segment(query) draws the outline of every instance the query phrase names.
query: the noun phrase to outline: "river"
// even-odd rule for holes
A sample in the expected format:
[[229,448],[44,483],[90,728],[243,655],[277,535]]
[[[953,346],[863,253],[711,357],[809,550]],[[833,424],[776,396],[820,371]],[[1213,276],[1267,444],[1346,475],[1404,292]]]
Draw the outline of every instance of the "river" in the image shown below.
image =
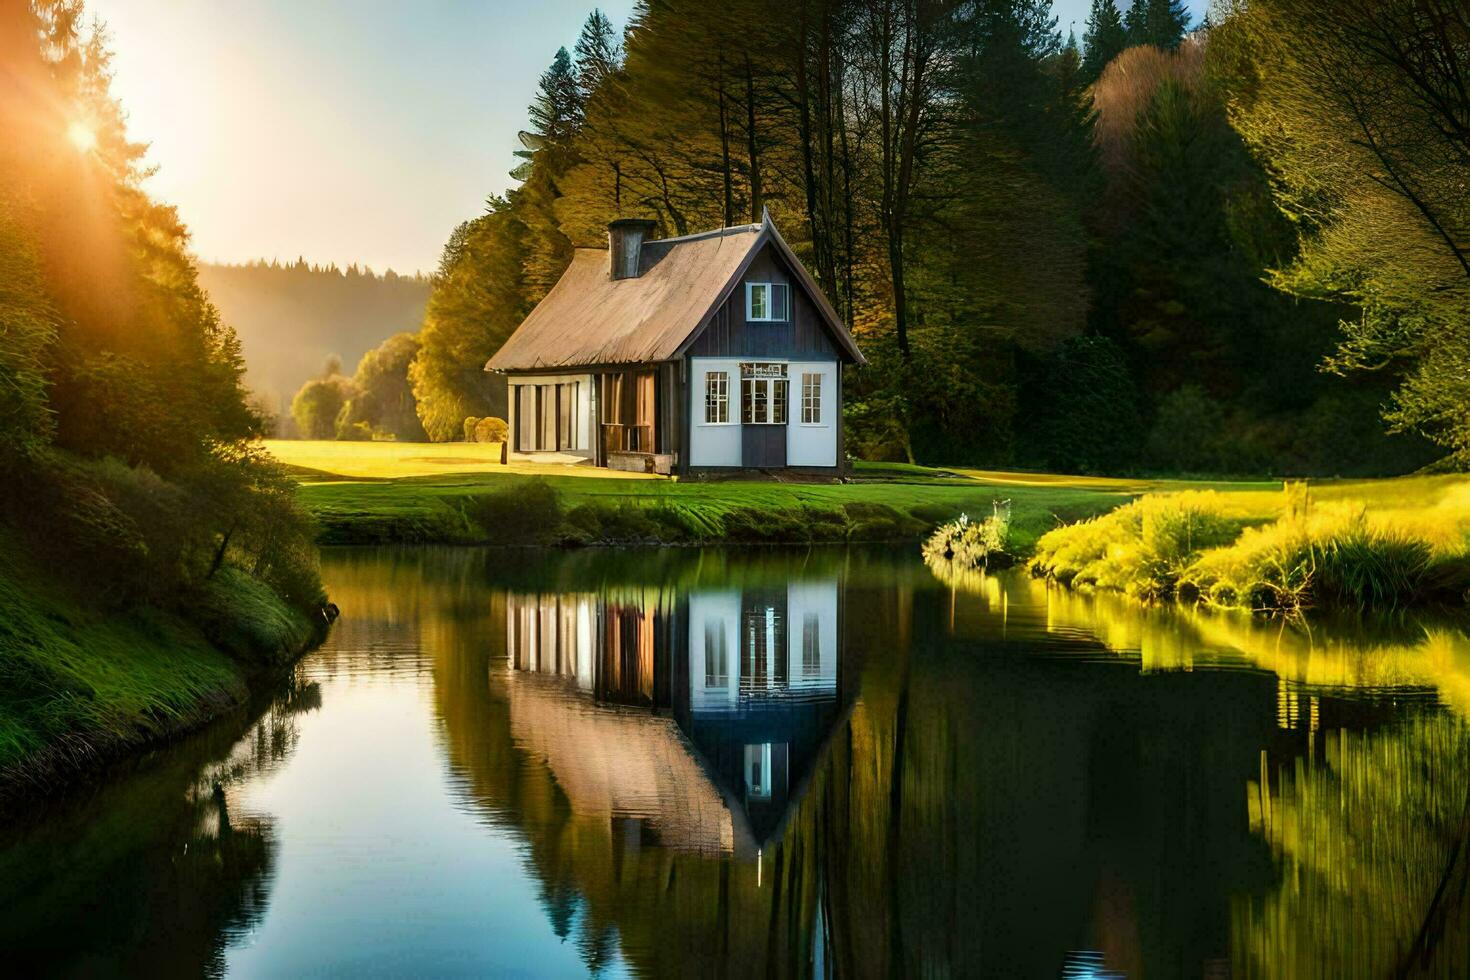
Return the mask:
[[1365,977],[1470,975],[1470,640],[1459,625],[1416,620],[1288,624],[1070,595],[1013,573],[941,579],[909,555],[842,550],[518,552],[422,548],[327,550],[323,577],[343,613],[329,640],[262,702],[0,828],[0,950],[11,975],[286,977],[318,975],[625,976]]

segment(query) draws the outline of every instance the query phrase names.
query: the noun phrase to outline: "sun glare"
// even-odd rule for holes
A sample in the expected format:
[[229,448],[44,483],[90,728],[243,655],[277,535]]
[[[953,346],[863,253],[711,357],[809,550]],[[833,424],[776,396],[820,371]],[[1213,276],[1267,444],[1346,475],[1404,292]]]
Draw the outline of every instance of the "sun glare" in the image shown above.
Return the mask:
[[95,148],[97,140],[95,132],[83,122],[74,121],[68,126],[67,137],[77,150],[81,152],[88,152]]

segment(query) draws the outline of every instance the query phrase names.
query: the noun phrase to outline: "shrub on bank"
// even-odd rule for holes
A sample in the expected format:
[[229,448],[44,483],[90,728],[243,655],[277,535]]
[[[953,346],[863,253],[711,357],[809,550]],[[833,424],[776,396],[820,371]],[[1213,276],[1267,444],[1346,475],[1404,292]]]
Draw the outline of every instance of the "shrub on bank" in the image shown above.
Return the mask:
[[1213,491],[1189,491],[1177,494],[1144,496],[1107,514],[1048,532],[1039,539],[1031,567],[1034,573],[1074,587],[1090,587],[1121,591],[1141,599],[1156,599],[1172,595],[1180,576],[1204,551],[1235,539],[1247,522],[1233,513],[1222,495]]
[[654,543],[689,539],[676,533],[671,535],[669,530],[680,531],[663,522],[671,515],[641,507],[630,501],[625,500],[614,503],[588,503],[580,505],[567,514],[565,533],[571,543],[601,544],[610,543]]
[[925,561],[932,568],[955,571],[988,568],[993,564],[1009,564],[1009,559],[1006,550],[1010,521],[1010,503],[993,502],[991,515],[973,522],[966,514],[937,528],[925,542],[921,550]]
[[321,613],[306,613],[281,603],[266,583],[235,568],[226,568],[210,580],[206,588],[201,591],[194,617],[207,639],[215,646],[241,661],[259,666],[273,666],[287,663],[312,640],[314,631],[325,628],[325,619],[319,627],[311,618]]
[[480,443],[504,443],[508,437],[508,427],[505,420],[495,417],[483,417],[478,420],[474,433],[474,441]]
[[478,527],[489,542],[500,544],[530,544],[544,541],[556,533],[562,524],[564,509],[558,492],[544,480],[533,479],[514,483],[496,492],[467,498],[464,507],[465,516]]
[[147,466],[130,466],[114,459],[89,460],[54,450],[35,455],[27,472],[9,481],[10,495],[0,502],[0,515],[42,565],[84,586],[90,600],[113,609],[148,604],[189,617],[201,593],[221,571],[233,567],[264,582],[283,603],[302,613],[317,611],[324,599],[318,572],[314,520],[297,502],[294,482],[250,447],[219,447],[214,455],[163,479]]

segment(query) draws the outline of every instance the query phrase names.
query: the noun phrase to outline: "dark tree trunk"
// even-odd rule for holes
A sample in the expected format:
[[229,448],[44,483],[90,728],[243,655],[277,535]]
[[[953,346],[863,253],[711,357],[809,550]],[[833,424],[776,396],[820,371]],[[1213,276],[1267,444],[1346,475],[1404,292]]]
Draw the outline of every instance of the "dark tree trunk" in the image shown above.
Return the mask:
[[750,189],[751,223],[760,222],[764,205],[757,133],[757,121],[755,95],[754,72],[748,52],[744,58],[744,75],[746,94],[746,131]]
[[723,205],[722,216],[722,227],[730,227],[734,222],[733,184],[732,179],[730,145],[729,112],[725,89],[725,74],[723,58],[721,59],[717,87],[722,173]]
[[843,233],[843,290],[847,315],[851,317],[854,301],[854,210],[852,180],[852,158],[846,114],[846,101],[845,97],[846,71],[840,61],[838,67],[839,74],[834,87],[836,98],[834,113],[838,130],[842,175]]
[[823,254],[825,250],[825,222],[820,212],[821,191],[818,184],[814,150],[816,139],[812,129],[811,95],[807,65],[808,51],[808,23],[805,4],[802,4],[794,50],[796,97],[798,113],[798,138],[801,144],[806,212],[820,282],[830,291],[833,285],[823,272]]

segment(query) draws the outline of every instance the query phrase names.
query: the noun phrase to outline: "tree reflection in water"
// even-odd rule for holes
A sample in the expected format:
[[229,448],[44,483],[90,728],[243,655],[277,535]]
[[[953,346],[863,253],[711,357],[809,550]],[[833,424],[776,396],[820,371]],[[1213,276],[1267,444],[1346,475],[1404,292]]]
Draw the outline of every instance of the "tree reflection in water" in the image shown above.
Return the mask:
[[[378,948],[413,962],[492,952],[479,961],[564,970],[569,949],[591,970],[654,976],[1465,976],[1469,928],[1470,644],[1456,623],[1315,623],[1308,628],[1061,593],[1017,574],[936,580],[919,562],[855,551],[507,553],[455,548],[331,552],[324,569],[345,618],[307,667],[330,692],[320,720],[363,694],[293,758],[299,711],[315,709],[318,689],[296,684],[265,715],[202,733],[80,799],[47,810],[0,845],[0,943],[23,972],[217,973],[231,943],[275,954],[254,964],[334,963],[340,943],[391,934]],[[433,714],[388,730],[424,739],[398,757],[381,737],[338,773],[335,738],[354,740],[382,706]],[[309,878],[325,895],[349,882],[410,890],[323,910],[289,885]],[[244,783],[282,764],[277,818],[235,811]],[[483,923],[517,921],[526,880],[550,928],[512,941]],[[393,801],[385,813],[320,812],[339,788]],[[290,773],[344,779],[291,797]],[[282,862],[289,863],[268,922],[254,934]],[[310,856],[276,846],[277,835],[321,844]],[[352,825],[348,849],[331,848],[337,820]],[[484,858],[509,842],[517,871]],[[432,842],[402,831],[421,820]]]
[[[603,555],[555,563],[546,570],[498,569],[482,647],[435,684],[453,765],[485,818],[520,829],[556,933],[573,938],[591,970],[609,961],[614,944],[641,975],[907,974],[1055,975],[1080,962],[1129,975],[1238,975],[1371,976],[1408,959],[1455,847],[1464,800],[1464,722],[1422,691],[1383,690],[1384,678],[1429,680],[1437,665],[1464,663],[1464,636],[1446,628],[1373,648],[1317,633],[1305,641],[1258,622],[1191,624],[1171,614],[1073,600],[1017,576],[988,577],[973,591],[947,590],[879,560],[850,556],[789,562],[721,558],[717,570],[664,558],[656,573]],[[835,656],[829,670],[811,659],[794,590],[830,595]],[[1453,910],[1428,937],[1427,975],[1458,975],[1467,923]],[[1316,865],[1288,848],[1377,847],[1362,835],[1370,825],[1394,840],[1393,858]],[[1360,800],[1341,809],[1314,780],[1329,774]],[[1271,786],[1270,825],[1260,814],[1262,760]],[[809,661],[819,682],[804,693],[793,684]],[[1401,912],[1382,916],[1378,896],[1397,896]]]
[[231,941],[254,928],[266,910],[278,851],[269,817],[231,814],[230,785],[285,763],[297,740],[296,714],[320,706],[318,688],[293,675],[267,704],[223,720],[190,739],[156,753],[86,793],[87,800],[62,799],[42,804],[0,839],[0,944],[10,975],[218,976],[224,972],[224,951]]

